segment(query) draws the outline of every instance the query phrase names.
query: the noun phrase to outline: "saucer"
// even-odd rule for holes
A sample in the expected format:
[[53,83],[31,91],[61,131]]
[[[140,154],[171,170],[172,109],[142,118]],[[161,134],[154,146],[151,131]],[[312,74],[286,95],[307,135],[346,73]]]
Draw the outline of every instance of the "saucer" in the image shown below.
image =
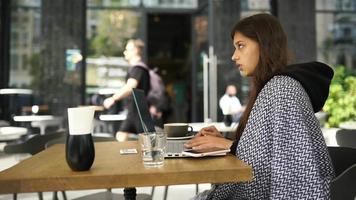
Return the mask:
[[194,137],[194,135],[190,135],[192,136],[177,137],[167,137],[167,140],[181,140],[190,139]]

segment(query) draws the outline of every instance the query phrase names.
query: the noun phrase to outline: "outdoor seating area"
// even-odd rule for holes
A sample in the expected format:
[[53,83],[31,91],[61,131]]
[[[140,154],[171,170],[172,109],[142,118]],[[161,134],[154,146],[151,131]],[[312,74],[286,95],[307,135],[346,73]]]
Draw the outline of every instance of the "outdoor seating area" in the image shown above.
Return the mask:
[[356,200],[356,0],[113,0],[57,0],[53,1],[35,0],[0,0],[0,200],[119,200],[129,200],[282,199],[326,199],[337,200]]

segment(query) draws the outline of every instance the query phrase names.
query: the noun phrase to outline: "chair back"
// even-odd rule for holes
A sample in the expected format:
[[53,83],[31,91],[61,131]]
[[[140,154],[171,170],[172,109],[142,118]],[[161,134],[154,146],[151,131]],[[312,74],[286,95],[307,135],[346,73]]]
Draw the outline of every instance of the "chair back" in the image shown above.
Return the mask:
[[4,120],[0,120],[0,127],[3,127],[10,126],[10,123]]
[[36,154],[41,151],[45,149],[45,144],[49,141],[58,138],[62,137],[66,133],[63,131],[59,131],[61,132],[47,133],[43,135],[27,135],[24,137],[14,141],[6,144],[4,148],[4,152],[9,154],[16,153],[28,153],[32,155]]
[[328,151],[331,158],[334,169],[335,174],[336,178],[338,176],[348,168],[353,165],[356,164],[356,149],[347,147],[328,147]]
[[347,147],[356,148],[356,130],[352,129],[341,129],[336,132],[336,140],[338,145],[343,147]]
[[355,164],[348,168],[331,182],[331,199],[334,200],[339,200],[343,199],[348,200],[346,199],[354,200],[356,196],[356,164]]

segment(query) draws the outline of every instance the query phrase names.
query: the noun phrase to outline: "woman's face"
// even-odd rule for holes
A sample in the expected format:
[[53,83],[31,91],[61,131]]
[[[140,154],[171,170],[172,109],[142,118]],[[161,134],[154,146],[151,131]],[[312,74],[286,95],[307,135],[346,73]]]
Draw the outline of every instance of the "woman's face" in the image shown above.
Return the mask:
[[233,39],[233,44],[235,48],[235,50],[232,56],[232,59],[235,63],[242,76],[253,76],[256,68],[258,64],[259,60],[260,51],[259,50],[259,44],[255,41],[245,36],[239,32],[236,32]]

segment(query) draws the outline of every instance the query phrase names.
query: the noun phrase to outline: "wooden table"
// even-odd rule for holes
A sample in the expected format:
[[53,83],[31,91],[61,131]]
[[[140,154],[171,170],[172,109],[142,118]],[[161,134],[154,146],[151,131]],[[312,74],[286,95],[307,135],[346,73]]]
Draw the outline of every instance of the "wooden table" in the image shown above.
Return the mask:
[[187,158],[166,159],[163,167],[159,168],[145,168],[142,162],[141,154],[120,155],[119,150],[125,148],[140,148],[136,140],[129,142],[100,142],[95,144],[96,157],[93,165],[89,171],[79,172],[72,171],[68,166],[65,160],[65,147],[63,144],[55,145],[37,154],[6,170],[0,172],[0,194],[5,193],[16,193],[46,191],[76,190],[83,189],[116,188],[167,185],[202,183],[215,183],[248,181],[252,179],[252,168],[234,156],[230,155],[221,157]]

